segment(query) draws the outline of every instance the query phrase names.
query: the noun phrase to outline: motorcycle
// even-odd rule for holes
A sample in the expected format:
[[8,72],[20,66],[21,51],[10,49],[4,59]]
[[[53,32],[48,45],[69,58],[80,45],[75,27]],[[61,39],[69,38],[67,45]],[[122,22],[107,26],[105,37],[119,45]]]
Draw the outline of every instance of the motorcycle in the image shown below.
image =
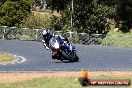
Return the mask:
[[[74,46],[71,47],[71,43],[70,45],[69,43],[68,46],[67,46],[64,44],[64,40],[58,35],[56,35],[52,37],[49,42],[49,46],[52,52],[52,59],[55,59],[63,61],[64,60],[69,60],[71,62],[77,62],[79,59],[78,55],[77,57],[75,46]],[[73,49],[70,50],[68,50],[70,49],[66,47],[69,47],[70,47]],[[43,44],[46,48],[45,44],[46,45],[44,41]]]

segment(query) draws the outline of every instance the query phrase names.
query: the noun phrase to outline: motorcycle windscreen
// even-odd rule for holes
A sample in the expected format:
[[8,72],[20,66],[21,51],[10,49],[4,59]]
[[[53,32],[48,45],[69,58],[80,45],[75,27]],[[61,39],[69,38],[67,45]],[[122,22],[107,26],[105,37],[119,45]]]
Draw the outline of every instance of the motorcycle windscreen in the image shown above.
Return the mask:
[[61,38],[60,36],[55,36],[51,38],[50,44],[54,45],[52,44],[56,43],[56,40],[59,44],[59,46],[62,46],[63,42],[64,42]]

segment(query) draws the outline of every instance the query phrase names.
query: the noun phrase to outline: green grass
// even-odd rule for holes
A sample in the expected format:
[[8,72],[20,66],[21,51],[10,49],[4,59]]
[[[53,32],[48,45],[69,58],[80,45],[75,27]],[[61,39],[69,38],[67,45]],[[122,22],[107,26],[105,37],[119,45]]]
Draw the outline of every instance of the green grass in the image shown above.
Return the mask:
[[[79,80],[78,82],[77,78],[72,77],[66,78],[57,77],[49,78],[45,77],[43,78],[39,78],[31,80],[24,81],[20,82],[10,83],[0,83],[0,88],[84,88],[79,84]],[[89,86],[85,88],[132,88],[132,86],[91,86],[89,87]],[[99,77],[97,78],[92,78],[95,79],[110,79],[113,77]],[[126,77],[125,79],[126,79],[130,78],[132,81],[132,77]],[[117,78],[119,79],[123,79],[124,78]]]
[[15,59],[15,57],[6,53],[1,53],[0,51],[0,63],[3,62],[5,62],[10,61]]
[[132,32],[127,33],[117,32],[110,31],[107,35],[108,36],[104,38],[102,42],[102,45],[108,45],[113,46],[126,47],[132,47]]
[[132,36],[132,31],[125,33],[124,33],[120,31],[116,32],[117,31],[111,31],[113,30],[109,31],[107,35],[110,36],[116,35],[119,36]]

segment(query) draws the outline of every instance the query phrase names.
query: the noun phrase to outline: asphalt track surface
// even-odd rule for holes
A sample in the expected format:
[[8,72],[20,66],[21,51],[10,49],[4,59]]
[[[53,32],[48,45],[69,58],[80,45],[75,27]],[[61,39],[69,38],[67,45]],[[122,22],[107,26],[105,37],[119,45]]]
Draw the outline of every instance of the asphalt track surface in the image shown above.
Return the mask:
[[24,56],[22,57],[26,58],[26,61],[21,63],[10,64],[10,63],[5,65],[1,64],[0,65],[0,71],[43,71],[47,70],[50,71],[50,70],[54,71],[59,70],[66,70],[64,71],[75,70],[73,71],[79,70],[83,67],[88,70],[132,70],[132,48],[125,48],[113,47],[103,46],[79,45],[79,44],[74,46],[76,46],[77,54],[79,57],[79,62],[70,63],[67,61],[61,62],[63,61],[53,60],[51,58],[51,52],[45,49],[42,43],[41,42],[29,41],[10,40],[0,40],[0,52],[6,52],[15,55],[20,56]]

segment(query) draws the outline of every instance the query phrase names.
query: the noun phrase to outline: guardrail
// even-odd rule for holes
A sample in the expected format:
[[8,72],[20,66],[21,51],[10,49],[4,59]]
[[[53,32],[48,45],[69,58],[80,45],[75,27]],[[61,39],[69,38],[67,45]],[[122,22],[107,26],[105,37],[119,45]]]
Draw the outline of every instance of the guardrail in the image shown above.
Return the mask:
[[21,40],[22,37],[25,37],[25,41],[27,36],[28,39],[27,40],[29,39],[30,40],[40,40],[41,38],[41,31],[43,30],[37,29],[23,28],[12,27],[2,26],[0,28],[0,38],[3,39],[17,39]]
[[[0,39],[12,39],[25,40],[29,40],[40,41],[42,40],[42,36],[41,32],[42,34],[42,29],[38,29],[22,28],[12,27],[4,26],[0,26]],[[101,41],[105,36],[101,34],[89,34],[85,33],[69,32],[65,32],[65,35],[71,42],[80,44],[84,44],[91,45],[89,44],[94,45],[92,44],[97,45],[101,44]],[[62,36],[64,33],[60,31],[55,31],[54,34],[58,34]]]

